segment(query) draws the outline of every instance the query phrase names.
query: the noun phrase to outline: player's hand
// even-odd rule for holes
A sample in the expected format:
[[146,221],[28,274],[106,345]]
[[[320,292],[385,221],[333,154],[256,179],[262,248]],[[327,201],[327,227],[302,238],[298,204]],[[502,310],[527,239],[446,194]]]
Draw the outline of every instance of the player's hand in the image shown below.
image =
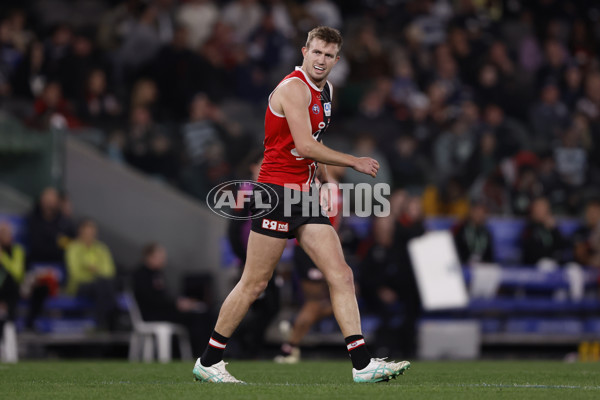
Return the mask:
[[328,212],[332,210],[332,188],[330,183],[324,183],[320,188],[320,204],[324,211]]
[[357,171],[371,176],[375,178],[379,169],[379,165],[378,161],[372,158],[368,157],[360,157],[356,164],[353,168]]

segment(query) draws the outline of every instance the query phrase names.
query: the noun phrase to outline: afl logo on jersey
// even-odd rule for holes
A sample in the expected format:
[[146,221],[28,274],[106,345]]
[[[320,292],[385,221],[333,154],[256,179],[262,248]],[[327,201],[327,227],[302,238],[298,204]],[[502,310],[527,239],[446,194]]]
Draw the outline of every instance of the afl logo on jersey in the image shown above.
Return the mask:
[[326,116],[328,117],[331,116],[331,103],[329,102],[326,103],[325,102],[323,106],[325,115]]
[[315,114],[319,114],[320,113],[320,109],[319,105],[315,104],[314,104],[312,108],[312,112]]

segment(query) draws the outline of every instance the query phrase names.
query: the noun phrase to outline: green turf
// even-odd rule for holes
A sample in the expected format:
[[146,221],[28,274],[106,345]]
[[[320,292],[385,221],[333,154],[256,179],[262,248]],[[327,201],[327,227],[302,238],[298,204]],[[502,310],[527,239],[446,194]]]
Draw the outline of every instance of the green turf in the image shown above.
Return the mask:
[[196,383],[191,376],[192,363],[152,364],[134,364],[118,361],[78,362],[41,361],[37,362],[24,362],[13,365],[0,364],[0,399],[146,399],[212,399],[217,400],[240,399],[345,399],[484,399],[600,399],[600,364],[586,363],[567,364],[558,362],[415,362],[407,374],[392,382],[373,384],[356,384],[351,381],[350,363],[341,361],[305,362],[295,365],[279,365],[269,362],[254,362],[234,361],[228,367],[231,373],[249,384],[244,385]]

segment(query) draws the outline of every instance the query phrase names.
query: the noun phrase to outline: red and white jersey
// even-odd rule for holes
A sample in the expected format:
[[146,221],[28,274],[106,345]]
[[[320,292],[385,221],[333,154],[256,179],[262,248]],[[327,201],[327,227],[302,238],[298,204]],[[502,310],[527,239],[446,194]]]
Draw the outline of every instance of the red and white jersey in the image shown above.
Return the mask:
[[275,112],[271,107],[270,102],[271,97],[278,87],[292,79],[297,79],[306,84],[311,94],[311,99],[307,105],[310,117],[313,138],[320,141],[322,134],[330,124],[331,112],[332,86],[328,81],[323,90],[319,89],[308,77],[300,67],[296,67],[295,71],[285,77],[279,84],[269,97],[269,104],[266,111],[265,120],[264,159],[259,173],[258,182],[275,184],[279,185],[292,184],[300,185],[304,190],[308,190],[308,186],[312,183],[316,174],[317,164],[314,160],[300,157],[297,151],[285,116]]

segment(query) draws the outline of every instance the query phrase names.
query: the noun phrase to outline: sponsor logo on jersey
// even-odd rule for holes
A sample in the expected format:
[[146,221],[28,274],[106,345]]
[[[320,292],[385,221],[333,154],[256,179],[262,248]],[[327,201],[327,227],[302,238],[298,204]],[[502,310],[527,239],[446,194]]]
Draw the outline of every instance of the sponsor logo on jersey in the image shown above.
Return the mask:
[[320,113],[320,109],[319,105],[315,104],[314,104],[312,108],[312,112],[315,114],[319,114]]
[[331,103],[329,102],[325,103],[324,103],[323,107],[325,115],[326,116],[328,117],[331,116]]
[[265,218],[263,218],[262,223],[262,228],[274,231],[284,232],[288,232],[289,228],[289,224],[287,223],[282,222],[274,220],[270,220]]

